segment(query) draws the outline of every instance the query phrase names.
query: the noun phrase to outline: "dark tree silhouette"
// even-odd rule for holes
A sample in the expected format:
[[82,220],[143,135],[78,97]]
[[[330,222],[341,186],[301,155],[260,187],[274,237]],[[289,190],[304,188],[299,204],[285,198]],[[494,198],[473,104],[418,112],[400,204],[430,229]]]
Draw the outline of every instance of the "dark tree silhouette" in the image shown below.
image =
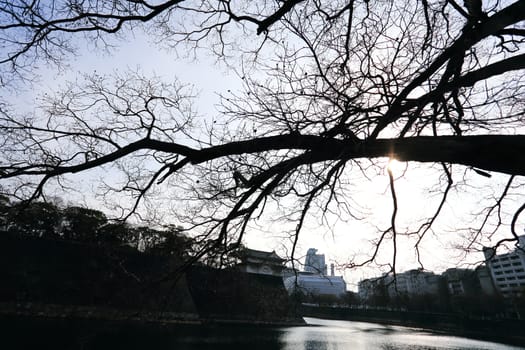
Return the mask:
[[222,0],[216,1],[26,1],[0,1],[1,83],[6,87],[32,80],[34,63],[45,61],[60,65],[73,53],[80,38],[87,38],[101,49],[116,43],[132,31],[143,30],[164,46],[213,51],[217,57],[231,64],[244,81],[245,92],[224,96],[220,117],[200,125],[195,118],[190,91],[180,83],[164,84],[159,78],[148,79],[138,74],[85,77],[83,85],[69,85],[64,91],[46,96],[39,116],[18,115],[5,100],[0,107],[2,144],[0,174],[4,193],[28,200],[45,196],[47,187],[65,182],[68,175],[102,167],[120,171],[124,177],[123,184],[110,189],[133,202],[122,215],[139,215],[151,196],[170,190],[170,199],[179,205],[176,218],[204,243],[194,258],[221,247],[223,252],[240,243],[249,224],[274,204],[287,208],[282,216],[296,223],[292,238],[292,256],[299,233],[311,212],[359,218],[350,190],[354,173],[365,179],[383,170],[383,158],[427,164],[436,171],[435,177],[424,180],[442,192],[438,208],[417,229],[406,232],[395,225],[399,209],[394,175],[389,171],[392,207],[390,226],[372,238],[377,247],[366,260],[351,263],[357,265],[373,261],[386,240],[393,242],[394,258],[390,266],[395,269],[396,237],[404,232],[417,236],[416,247],[433,226],[455,183],[467,183],[469,169],[485,177],[494,172],[510,175],[507,183],[494,198],[492,206],[482,208],[481,222],[472,232],[470,238],[474,243],[503,223],[511,225],[515,240],[518,216],[525,207],[515,208],[511,219],[502,214],[505,199],[522,183],[521,176],[525,175],[524,92],[525,1],[496,1],[458,3],[454,0],[386,1],[339,1],[299,0],[247,2]]
[[69,207],[64,209],[61,229],[61,234],[67,239],[89,242],[97,241],[97,234],[101,227],[107,224],[107,219],[103,213],[96,210],[79,207]]

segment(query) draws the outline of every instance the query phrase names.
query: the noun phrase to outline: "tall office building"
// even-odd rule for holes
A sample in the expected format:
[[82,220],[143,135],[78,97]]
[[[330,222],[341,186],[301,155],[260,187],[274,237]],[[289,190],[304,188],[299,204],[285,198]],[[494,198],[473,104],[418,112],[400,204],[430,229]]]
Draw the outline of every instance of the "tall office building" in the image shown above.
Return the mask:
[[325,254],[317,254],[317,249],[313,248],[309,248],[307,252],[305,260],[305,264],[304,271],[309,272],[316,274],[327,275],[327,267],[325,261]]
[[327,267],[324,254],[317,254],[317,249],[311,247],[307,252],[305,259],[304,271],[290,271],[284,275],[284,283],[287,290],[291,293],[297,290],[307,295],[314,296],[327,295],[340,296],[346,294],[346,283],[342,276],[335,276],[335,269],[333,264],[331,268],[331,274],[327,276]]

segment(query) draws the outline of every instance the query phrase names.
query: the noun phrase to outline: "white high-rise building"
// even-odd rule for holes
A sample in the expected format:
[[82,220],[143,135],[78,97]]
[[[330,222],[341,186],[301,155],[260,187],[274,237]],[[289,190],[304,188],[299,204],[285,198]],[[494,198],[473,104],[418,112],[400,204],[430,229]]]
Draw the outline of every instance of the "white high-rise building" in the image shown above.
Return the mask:
[[305,263],[304,272],[310,272],[316,274],[327,275],[327,267],[325,262],[325,258],[324,254],[317,254],[317,249],[313,248],[309,248],[305,259]]
[[504,298],[522,294],[525,292],[525,235],[521,235],[519,239],[516,249],[508,253],[496,255],[494,249],[490,248],[484,248],[483,251],[485,258],[487,267],[489,268],[492,279],[496,288]]
[[284,283],[287,290],[291,293],[297,290],[307,295],[327,295],[340,296],[346,294],[346,283],[342,276],[335,276],[335,269],[332,263],[331,274],[327,276],[327,267],[324,254],[317,254],[317,248],[309,248],[305,260],[304,271],[292,271],[284,276]]

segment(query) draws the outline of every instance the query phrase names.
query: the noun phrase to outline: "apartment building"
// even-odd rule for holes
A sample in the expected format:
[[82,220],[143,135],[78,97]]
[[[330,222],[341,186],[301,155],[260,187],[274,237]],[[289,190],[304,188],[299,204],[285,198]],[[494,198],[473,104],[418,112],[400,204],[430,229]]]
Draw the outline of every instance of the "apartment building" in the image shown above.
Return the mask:
[[484,248],[483,251],[485,258],[487,267],[489,268],[491,276],[497,291],[504,297],[510,297],[523,294],[525,291],[525,235],[521,235],[519,239],[517,246],[513,251],[506,253],[496,255],[494,249],[490,248]]
[[422,269],[413,269],[404,272],[398,273],[394,276],[391,274],[385,274],[380,277],[362,280],[358,284],[358,294],[361,300],[368,300],[379,293],[384,289],[390,298],[403,295],[410,296],[429,294],[437,294],[439,289],[440,276],[430,271],[426,271]]

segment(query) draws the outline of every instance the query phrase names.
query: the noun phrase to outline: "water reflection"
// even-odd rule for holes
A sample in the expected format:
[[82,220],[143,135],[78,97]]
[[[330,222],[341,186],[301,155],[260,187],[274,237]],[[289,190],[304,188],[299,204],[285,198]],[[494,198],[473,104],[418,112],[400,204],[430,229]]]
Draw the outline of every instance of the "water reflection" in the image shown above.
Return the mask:
[[391,326],[369,323],[342,321],[336,321],[306,318],[311,327],[297,327],[285,328],[281,330],[280,342],[283,350],[310,350],[314,349],[333,350],[351,349],[356,350],[442,350],[446,349],[469,350],[513,350],[525,348],[509,346],[501,344],[452,336],[440,335],[412,328],[395,326]]
[[251,326],[217,326],[177,325],[162,327],[157,325],[133,324],[124,325],[119,323],[65,320],[61,321],[25,320],[4,320],[0,324],[2,331],[2,339],[0,345],[2,349],[41,349],[45,348],[83,350],[94,349],[98,350],[133,349],[148,350],[193,350],[197,349],[230,350],[348,350],[443,350],[447,349],[466,350],[525,350],[525,347],[514,347],[496,343],[442,335],[411,328],[358,322],[324,320],[308,318],[309,326],[275,328]]

